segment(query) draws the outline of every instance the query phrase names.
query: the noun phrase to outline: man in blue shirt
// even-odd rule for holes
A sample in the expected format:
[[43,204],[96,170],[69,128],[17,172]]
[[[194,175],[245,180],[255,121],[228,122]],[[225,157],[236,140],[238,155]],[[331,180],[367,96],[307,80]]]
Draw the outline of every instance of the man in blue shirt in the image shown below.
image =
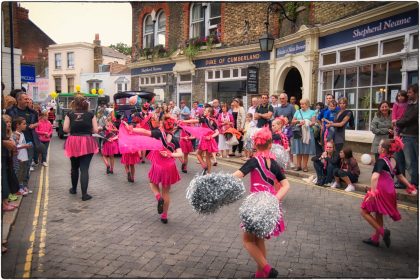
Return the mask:
[[180,104],[181,108],[180,119],[183,120],[188,120],[190,117],[191,113],[190,109],[186,106],[186,104],[185,100],[181,100]]
[[280,94],[279,98],[280,102],[279,106],[275,108],[274,117],[274,118],[282,116],[288,118],[289,122],[290,123],[295,113],[295,108],[292,104],[288,103],[288,98],[287,94],[283,92],[283,93]]

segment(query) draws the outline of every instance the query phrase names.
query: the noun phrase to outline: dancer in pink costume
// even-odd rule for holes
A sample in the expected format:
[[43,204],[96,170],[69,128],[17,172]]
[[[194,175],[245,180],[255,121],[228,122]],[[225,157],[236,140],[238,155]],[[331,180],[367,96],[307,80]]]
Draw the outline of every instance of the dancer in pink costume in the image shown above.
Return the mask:
[[194,151],[192,143],[192,140],[196,138],[183,129],[181,129],[180,136],[180,141],[179,141],[181,149],[184,155],[183,160],[182,168],[181,168],[183,173],[187,173],[188,157],[189,153],[193,152]]
[[[128,182],[134,182],[135,174],[135,164],[139,163],[140,161],[140,156],[138,151],[134,151],[136,152],[126,153],[122,153],[121,162],[123,164],[124,164],[126,175],[127,173],[127,178]],[[132,125],[127,125],[128,129],[132,129]]]
[[[371,237],[362,242],[376,247],[380,246],[379,245],[381,235],[386,246],[390,247],[391,242],[389,229],[384,228],[383,221],[383,215],[389,215],[395,221],[401,220],[401,216],[397,208],[397,198],[393,178],[395,174],[407,188],[407,192],[414,196],[417,192],[416,188],[409,183],[406,178],[402,175],[394,158],[392,157],[395,152],[402,150],[403,144],[398,137],[391,139],[381,140],[378,149],[380,155],[378,160],[375,164],[371,180],[371,188],[365,196],[361,206],[361,216],[373,227],[375,231]],[[375,212],[375,217],[370,213]]]
[[[203,169],[202,175],[204,175],[211,172],[211,168],[212,164],[211,161],[212,153],[218,152],[218,145],[215,139],[219,134],[218,126],[217,121],[214,117],[213,119],[214,113],[214,108],[210,107],[205,108],[203,116],[199,117],[199,119],[194,119],[181,121],[180,124],[185,123],[200,123],[202,128],[206,128],[212,130],[207,134],[200,138],[200,142],[198,148],[197,157]],[[206,154],[206,162],[204,162],[203,157],[204,151]]]
[[[178,142],[173,136],[175,120],[168,115],[165,115],[163,119],[163,127],[155,129],[151,131],[141,128],[132,128],[131,126],[127,126],[129,133],[135,133],[152,137],[161,141],[164,148],[161,150],[152,150],[146,157],[151,161],[152,165],[148,175],[150,182],[150,187],[158,203],[157,208],[162,223],[166,224],[168,221],[168,212],[170,201],[170,196],[169,192],[171,186],[180,180],[179,173],[176,166],[176,162],[175,158],[182,158],[183,154]],[[159,189],[159,185],[161,185],[161,189]]]
[[[267,191],[276,196],[280,204],[287,193],[290,187],[289,183],[281,169],[270,152],[272,144],[272,133],[266,126],[256,133],[253,138],[257,152],[254,157],[250,159],[237,171],[232,175],[241,178],[251,172],[251,192]],[[267,261],[266,254],[265,240],[247,232],[243,232],[243,243],[245,248],[257,264],[258,268],[255,274],[255,278],[274,278],[278,275],[278,271],[270,266]],[[271,236],[278,236],[285,230],[284,221],[281,215],[276,227]],[[265,238],[269,239],[270,235]]]
[[101,151],[102,153],[103,160],[106,166],[106,173],[109,174],[113,174],[114,166],[115,162],[114,159],[114,155],[119,153],[118,144],[118,130],[114,125],[111,120],[111,116],[109,116],[106,123],[105,130],[105,137],[106,139],[104,143]]

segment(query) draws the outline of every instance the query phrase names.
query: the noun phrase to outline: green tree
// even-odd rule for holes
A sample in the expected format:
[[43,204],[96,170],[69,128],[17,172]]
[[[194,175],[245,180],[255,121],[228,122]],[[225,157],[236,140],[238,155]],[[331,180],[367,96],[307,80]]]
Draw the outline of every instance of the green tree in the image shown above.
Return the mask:
[[117,51],[126,55],[131,55],[132,49],[132,47],[129,47],[127,44],[123,43],[117,43],[116,45],[112,44],[109,47]]

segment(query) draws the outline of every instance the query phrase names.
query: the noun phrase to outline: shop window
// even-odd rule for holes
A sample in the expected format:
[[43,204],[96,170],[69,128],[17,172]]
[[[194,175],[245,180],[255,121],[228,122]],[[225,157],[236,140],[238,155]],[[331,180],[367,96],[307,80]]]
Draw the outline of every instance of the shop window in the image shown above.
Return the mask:
[[401,52],[401,51],[404,47],[404,37],[401,37],[387,41],[384,41],[383,44],[383,55]]
[[323,60],[323,65],[328,65],[337,63],[336,62],[336,53],[334,52],[335,53],[325,54],[322,56]]
[[355,49],[352,49],[348,50],[340,51],[340,62],[346,62],[355,60],[356,56],[354,55],[356,54]]
[[145,84],[145,79],[144,78],[140,78],[140,84]]
[[357,85],[357,67],[351,67],[353,68],[348,68],[346,69],[345,86],[347,88],[356,87]]
[[223,78],[230,78],[230,69],[226,70],[223,70],[222,74],[223,76]]
[[359,67],[359,87],[364,86],[369,86],[371,83],[371,65],[367,65]]
[[357,88],[349,88],[345,90],[345,95],[348,101],[348,108],[351,109],[355,109],[356,107],[356,106]]
[[388,84],[399,84],[402,82],[402,78],[401,71],[402,65],[400,60],[396,61],[389,62],[388,75]]
[[55,69],[61,69],[61,53],[56,53],[55,56]]
[[218,31],[218,27],[221,22],[221,2],[211,2],[209,3],[193,3],[191,7],[190,14],[190,38],[203,38],[212,34],[219,36]]
[[247,68],[241,68],[241,77],[247,77]]
[[163,75],[162,78],[162,83],[166,84],[167,80],[167,76],[165,75]]
[[340,88],[344,88],[344,69],[340,69],[338,70],[334,70],[334,89]]
[[419,37],[418,32],[416,35],[415,33],[412,37],[412,49],[414,50],[418,50],[419,48]]
[[331,89],[332,87],[332,71],[326,71],[324,72],[323,73],[323,88],[326,89]]
[[220,78],[220,71],[218,70],[216,71],[215,72],[215,77],[216,79]]
[[208,71],[208,79],[213,79],[213,71]]
[[233,69],[232,73],[232,77],[238,77],[239,72],[238,69]]
[[155,81],[155,77],[151,77],[150,83],[153,84],[157,83]]
[[386,83],[386,63],[378,63],[380,64],[375,64],[373,65],[372,80],[372,85],[381,85]]
[[373,44],[375,45],[364,46],[360,47],[359,51],[360,53],[360,59],[371,58],[369,57],[374,57],[378,56],[378,44]]

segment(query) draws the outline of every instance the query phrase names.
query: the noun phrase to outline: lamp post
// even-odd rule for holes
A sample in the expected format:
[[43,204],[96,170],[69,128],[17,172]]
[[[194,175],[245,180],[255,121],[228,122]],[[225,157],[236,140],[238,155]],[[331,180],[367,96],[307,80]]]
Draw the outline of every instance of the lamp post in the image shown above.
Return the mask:
[[273,48],[274,44],[274,40],[273,36],[269,33],[268,29],[269,23],[269,16],[270,12],[274,12],[279,11],[279,7],[281,12],[285,17],[286,19],[293,22],[294,20],[288,17],[285,9],[282,4],[277,2],[272,2],[267,8],[266,20],[264,23],[266,27],[266,34],[265,34],[259,39],[260,47],[261,51],[267,52],[271,52]]

